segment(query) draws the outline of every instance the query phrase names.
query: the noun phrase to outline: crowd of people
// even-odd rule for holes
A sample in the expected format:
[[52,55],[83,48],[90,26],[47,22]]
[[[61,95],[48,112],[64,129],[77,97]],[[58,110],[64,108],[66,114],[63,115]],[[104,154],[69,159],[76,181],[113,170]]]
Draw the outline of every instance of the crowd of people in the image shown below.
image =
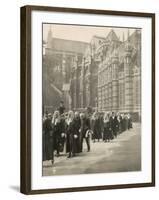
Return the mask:
[[91,139],[93,143],[101,141],[105,142],[109,142],[115,138],[123,132],[132,128],[132,120],[130,114],[123,114],[111,112],[100,113],[96,111],[92,113],[84,112],[71,111],[65,112],[64,106],[59,108],[52,113],[45,112],[43,119],[43,161],[47,160],[51,160],[52,164],[54,163],[54,156],[59,157],[61,152],[66,151],[68,159],[74,156],[83,151],[83,144],[85,140],[87,148],[88,153],[91,149],[90,144]]

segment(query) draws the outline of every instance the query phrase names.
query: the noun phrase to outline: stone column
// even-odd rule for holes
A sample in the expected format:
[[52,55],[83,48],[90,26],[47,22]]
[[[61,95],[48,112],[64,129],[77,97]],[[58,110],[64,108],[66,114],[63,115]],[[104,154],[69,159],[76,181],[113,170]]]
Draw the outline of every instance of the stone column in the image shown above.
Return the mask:
[[124,94],[125,89],[124,82],[124,77],[123,72],[121,72],[119,73],[119,77],[118,84],[119,82],[118,91],[118,95],[119,93],[118,99],[119,107],[118,111],[120,112],[124,112],[125,106],[123,105],[125,105],[124,101],[125,97],[125,92]]
[[83,58],[81,70],[81,74],[80,85],[80,95],[81,103],[80,101],[81,105],[81,108],[85,107],[84,106],[84,74],[85,62],[85,58]]
[[86,95],[87,101],[86,106],[90,106],[91,104],[91,59],[88,64],[88,69],[86,77],[86,81],[87,85],[86,90]]
[[101,73],[102,72],[98,71],[98,109],[100,112],[101,108]]
[[135,112],[139,112],[141,103],[141,90],[140,92],[141,88],[141,82],[139,69],[138,69],[134,71],[133,80],[133,111]]
[[131,52],[132,54],[131,48],[129,44],[129,42],[126,47],[125,54],[124,65],[125,81],[125,112],[132,112],[133,104],[133,93],[132,78],[132,74],[131,57]]
[[118,59],[118,58],[119,57],[116,56],[112,57],[112,111],[116,112],[118,109],[118,62],[119,64]]
[[77,88],[78,74],[78,61],[77,56],[75,60],[74,71],[75,69],[74,74],[74,95],[73,93],[74,97],[74,108],[77,108],[77,104],[78,94]]
[[111,63],[109,63],[108,70],[108,111],[112,111],[112,71],[111,66],[112,68]]
[[106,66],[105,79],[105,110],[108,111],[108,66]]

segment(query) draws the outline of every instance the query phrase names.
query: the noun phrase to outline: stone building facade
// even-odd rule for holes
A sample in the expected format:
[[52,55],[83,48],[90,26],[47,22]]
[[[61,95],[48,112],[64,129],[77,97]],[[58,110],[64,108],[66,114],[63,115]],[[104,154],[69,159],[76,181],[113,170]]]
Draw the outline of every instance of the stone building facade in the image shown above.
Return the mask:
[[62,39],[53,37],[53,34],[51,28],[48,33],[48,35],[47,39],[43,44],[43,99],[43,109],[45,113],[46,109],[48,111],[53,112],[53,110],[57,109],[61,100],[64,101],[65,106],[67,110],[72,109],[72,99],[71,90],[72,84],[70,83],[74,80],[72,80],[72,67],[75,60],[78,60],[77,64],[81,63],[83,57],[83,53],[89,44],[84,42],[75,41]]
[[[129,35],[129,30],[126,42],[123,37],[122,41],[118,38],[113,28],[106,37],[93,36],[89,44],[87,43],[76,41],[65,40],[52,37],[51,32],[48,35],[47,46],[45,50],[45,57],[48,67],[42,67],[46,70],[48,68],[51,70],[46,73],[53,80],[49,82],[49,86],[44,85],[45,88],[52,86],[49,92],[44,96],[50,100],[45,100],[45,105],[49,104],[55,107],[62,98],[65,102],[66,109],[81,110],[87,107],[91,107],[93,110],[97,110],[101,112],[106,111],[110,111],[126,113],[128,112],[139,118],[141,106],[141,96],[140,92],[141,84],[141,31],[139,30],[134,31],[131,35]],[[56,102],[53,105],[54,97],[58,97]],[[49,78],[43,77],[47,79]]]
[[129,30],[128,33],[127,40],[125,41],[123,36],[123,41],[119,40],[114,30],[112,29],[106,38],[95,36],[92,39],[83,56],[82,62],[78,62],[76,59],[72,67],[72,98],[73,102],[72,104],[72,108],[77,109],[81,109],[86,107],[90,107],[99,111],[99,112],[110,111],[125,113],[131,113],[136,120],[140,119],[141,99],[140,89],[141,87],[141,31],[139,30],[134,31],[132,35],[129,35]]
[[128,37],[127,41],[120,41],[113,30],[111,30],[106,39],[99,47],[97,50],[97,54],[99,55],[100,59],[98,70],[98,111],[110,111],[126,113],[132,113],[135,119],[140,118],[141,100],[140,87],[141,89],[141,30],[136,30],[130,37],[128,31]]

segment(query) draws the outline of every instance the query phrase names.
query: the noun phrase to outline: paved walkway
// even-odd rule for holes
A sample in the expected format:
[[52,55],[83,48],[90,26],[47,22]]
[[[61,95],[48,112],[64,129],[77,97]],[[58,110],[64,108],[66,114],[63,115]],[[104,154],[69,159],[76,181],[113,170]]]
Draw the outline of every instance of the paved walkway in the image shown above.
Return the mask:
[[64,154],[57,158],[55,156],[55,162],[53,166],[51,165],[51,161],[47,161],[43,162],[43,176],[58,175],[83,174],[94,173],[119,172],[136,171],[141,170],[141,137],[140,124],[134,124],[134,128],[121,134],[115,139],[108,143],[105,143],[102,141],[94,143],[91,143],[91,152],[86,152],[86,146],[84,143],[84,151],[77,156],[70,159]]

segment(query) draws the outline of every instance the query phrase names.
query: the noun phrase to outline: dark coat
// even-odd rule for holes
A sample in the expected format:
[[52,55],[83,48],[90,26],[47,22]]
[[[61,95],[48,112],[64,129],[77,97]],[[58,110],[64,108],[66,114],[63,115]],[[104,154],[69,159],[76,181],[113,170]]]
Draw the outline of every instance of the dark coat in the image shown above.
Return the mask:
[[85,138],[87,130],[90,130],[91,126],[90,128],[90,119],[85,117],[84,119],[81,119],[81,128],[80,126],[82,137]]
[[108,140],[112,139],[112,135],[111,124],[109,120],[108,122],[106,122],[104,123],[104,127],[103,140]]
[[110,118],[110,122],[112,131],[114,136],[117,136],[117,132],[119,128],[119,124],[117,118],[117,116],[113,117],[115,118],[111,117]]
[[79,132],[79,130],[81,126],[81,121],[79,117],[78,118],[74,118],[73,122],[74,120],[74,134],[78,136],[78,138],[74,139],[74,145],[75,145],[74,149],[75,153],[77,153],[81,152],[80,147],[80,145],[82,137],[81,132]]
[[65,109],[65,107],[63,106],[61,106],[58,108],[60,115],[64,113]]
[[92,130],[93,132],[92,139],[98,139],[102,138],[101,131],[101,122],[100,118],[95,118],[97,119],[92,119]]
[[52,124],[53,130],[54,146],[54,150],[57,150],[57,153],[60,153],[58,152],[63,151],[63,139],[61,135],[61,134],[65,132],[65,128],[64,121],[60,120],[60,121],[56,123],[58,124]]
[[130,118],[132,117],[128,118],[128,129],[132,128],[132,118]]
[[[79,149],[78,145],[79,135],[78,129],[79,131],[78,127],[79,127],[78,121],[75,120],[75,119],[69,124],[70,125],[66,124],[66,132],[67,136],[66,143],[66,152],[70,152],[68,153],[72,154],[70,153],[74,154],[78,152],[79,151],[78,147]],[[77,138],[74,137],[77,136]]]
[[116,119],[118,119],[118,132],[121,133],[122,132],[122,128],[123,124],[122,126],[123,121],[122,123],[122,117],[120,116]]
[[53,132],[52,128],[51,119],[50,120],[49,118],[45,120],[43,124],[43,160],[53,160],[53,156],[54,158],[53,153],[54,149],[53,142]]
[[82,152],[83,148],[83,141],[84,137],[87,145],[88,152],[90,149],[90,136],[85,137],[87,136],[86,135],[87,131],[91,129],[90,123],[90,119],[87,117],[83,118],[85,119],[81,119],[80,133],[81,135],[80,148],[80,152]]

